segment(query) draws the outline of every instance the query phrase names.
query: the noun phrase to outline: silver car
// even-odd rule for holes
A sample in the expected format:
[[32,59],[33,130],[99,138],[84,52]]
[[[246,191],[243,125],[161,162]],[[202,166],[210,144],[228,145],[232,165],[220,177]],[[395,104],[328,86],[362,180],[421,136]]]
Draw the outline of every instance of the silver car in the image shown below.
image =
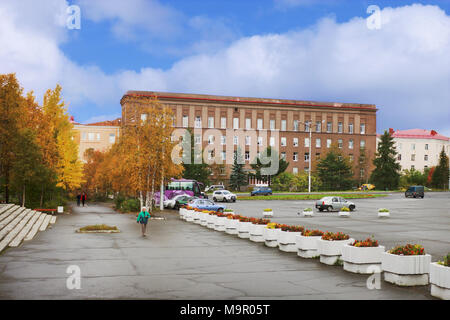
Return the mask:
[[331,197],[324,197],[316,202],[315,207],[321,212],[325,210],[330,211],[338,211],[344,207],[346,207],[350,209],[350,211],[353,211],[356,207],[354,203],[347,200],[341,197],[335,196]]
[[236,194],[229,192],[231,191],[225,190],[219,190],[214,192],[212,196],[213,201],[218,202],[216,201],[231,202],[236,202],[236,198],[237,198]]

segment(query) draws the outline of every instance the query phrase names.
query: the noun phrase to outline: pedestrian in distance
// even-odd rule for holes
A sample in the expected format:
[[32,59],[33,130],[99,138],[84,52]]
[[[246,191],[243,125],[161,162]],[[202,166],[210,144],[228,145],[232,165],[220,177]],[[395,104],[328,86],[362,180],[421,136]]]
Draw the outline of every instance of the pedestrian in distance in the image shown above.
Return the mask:
[[149,212],[147,211],[146,207],[143,207],[141,211],[138,215],[137,219],[137,223],[141,224],[141,228],[142,236],[145,237],[147,236],[146,231],[148,220],[151,216]]
[[79,208],[81,200],[81,195],[79,192],[76,197],[77,199],[77,205]]
[[85,192],[84,191],[81,197],[83,208],[85,205],[85,203],[87,199],[87,196]]

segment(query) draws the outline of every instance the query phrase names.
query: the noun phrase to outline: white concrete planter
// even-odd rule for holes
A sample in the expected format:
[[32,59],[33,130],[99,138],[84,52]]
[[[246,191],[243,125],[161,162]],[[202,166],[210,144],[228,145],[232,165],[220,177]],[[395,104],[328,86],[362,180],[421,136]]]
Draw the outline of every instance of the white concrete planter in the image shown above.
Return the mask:
[[406,286],[427,285],[429,282],[429,273],[431,261],[431,255],[428,254],[424,255],[418,255],[406,256],[391,254],[387,252],[383,252],[381,255],[382,270],[384,271],[384,280],[388,282],[402,286]]
[[179,215],[180,219],[184,219],[184,216],[187,210],[184,208],[180,208],[179,211]]
[[265,245],[269,247],[277,247],[278,245],[278,234],[280,229],[271,229],[265,228],[263,234]]
[[381,218],[389,218],[390,216],[390,212],[378,212],[378,217]]
[[197,212],[193,214],[193,223],[198,224],[200,224],[200,218],[203,213],[201,212]]
[[296,236],[298,236],[302,234],[300,232],[296,232],[282,231],[281,228],[278,234],[278,244],[279,250],[286,252],[297,252],[296,240]]
[[314,212],[312,211],[303,211],[302,214],[303,217],[312,217],[314,216]]
[[193,220],[193,214],[196,212],[193,210],[187,210],[185,214],[184,215],[184,220],[190,222],[194,221]]
[[209,220],[207,220],[209,216],[209,214],[203,213],[200,216],[200,225],[203,226],[207,226],[207,221]]
[[340,258],[342,254],[342,249],[344,245],[353,241],[353,239],[331,241],[319,239],[317,241],[317,249],[320,256],[320,262],[329,265],[334,265]]
[[320,256],[317,250],[317,240],[321,239],[321,236],[307,236],[297,235],[296,237],[296,241],[297,255],[303,258],[314,258]]
[[226,215],[233,214],[234,216],[234,211],[230,211],[224,212],[226,211],[222,212]]
[[225,231],[227,234],[236,235],[238,234],[238,230],[239,220],[237,219],[227,219],[226,223],[225,224]]
[[342,259],[344,263],[343,268],[347,271],[355,273],[365,274],[369,274],[377,272],[381,272],[381,253],[385,252],[385,246],[371,247],[357,247],[347,244],[342,247]]
[[241,238],[247,239],[250,238],[250,228],[252,224],[251,222],[239,222],[237,230],[238,230],[238,237]]
[[342,217],[346,218],[350,217],[350,212],[348,211],[339,211],[338,215],[340,216],[338,217]]
[[254,242],[265,242],[263,234],[264,233],[264,229],[266,229],[266,225],[258,224],[252,224],[250,227],[250,240]]
[[217,217],[215,221],[214,230],[224,232],[225,230],[225,224],[226,220],[229,220],[225,217]]
[[215,224],[217,217],[216,215],[209,215],[208,213],[207,224],[207,228],[214,229]]
[[262,216],[263,214],[264,219],[265,218],[273,217],[273,211],[263,211]]
[[450,267],[443,266],[435,262],[430,264],[430,275],[431,291],[431,295],[444,300],[450,300]]

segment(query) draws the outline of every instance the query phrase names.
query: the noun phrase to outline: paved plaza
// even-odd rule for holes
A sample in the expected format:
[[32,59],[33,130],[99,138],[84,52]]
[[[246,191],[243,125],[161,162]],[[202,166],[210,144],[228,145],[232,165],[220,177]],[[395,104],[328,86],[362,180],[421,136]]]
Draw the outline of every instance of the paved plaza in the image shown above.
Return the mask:
[[[220,299],[431,299],[429,287],[401,288],[382,281],[380,290],[369,290],[366,286],[367,276],[348,273],[338,266],[325,266],[318,261],[299,258],[295,253],[285,253],[276,249],[180,220],[176,211],[166,211],[160,215],[166,220],[151,220],[149,225],[150,237],[141,238],[134,215],[118,214],[107,206],[91,205],[83,208],[74,207],[71,215],[60,215],[57,223],[48,230],[22,246],[4,251],[0,256],[0,299]],[[400,210],[403,200],[396,194],[391,199],[357,200],[358,210],[349,220],[333,217],[329,213],[306,220],[297,216],[295,208],[299,202],[270,202],[275,212],[275,221],[308,225],[312,224],[335,231],[349,231],[353,237],[364,236],[371,232],[389,247],[390,241],[411,241],[424,244],[433,255],[442,253],[450,247],[448,209],[424,211],[414,207],[421,203],[432,203],[434,197],[448,202],[447,194],[431,194],[425,199],[406,202]],[[102,223],[118,226],[122,232],[117,234],[79,234],[74,231],[81,226]],[[396,203],[395,207],[391,206],[393,218],[380,222],[364,209],[375,205],[374,200],[385,204]],[[81,289],[69,290],[66,285],[68,275],[65,270],[72,265],[79,266],[81,271]],[[241,214],[258,215],[259,209],[267,206],[267,201],[252,201],[252,206],[243,201],[230,206],[246,209]]]

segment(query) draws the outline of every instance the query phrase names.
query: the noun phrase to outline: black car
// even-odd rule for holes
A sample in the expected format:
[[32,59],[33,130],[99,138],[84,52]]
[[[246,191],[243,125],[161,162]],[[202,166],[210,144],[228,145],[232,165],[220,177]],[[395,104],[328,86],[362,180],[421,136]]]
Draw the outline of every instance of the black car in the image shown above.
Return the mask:
[[424,186],[410,186],[405,192],[405,197],[412,197],[416,198],[419,197],[424,198]]

